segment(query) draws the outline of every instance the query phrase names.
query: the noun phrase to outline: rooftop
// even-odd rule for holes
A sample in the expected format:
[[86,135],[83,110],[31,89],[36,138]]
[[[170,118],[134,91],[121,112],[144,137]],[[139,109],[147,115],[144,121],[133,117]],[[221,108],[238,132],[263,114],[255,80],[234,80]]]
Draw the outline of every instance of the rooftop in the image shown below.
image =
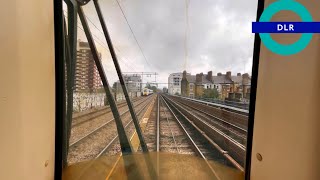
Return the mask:
[[[208,74],[203,74],[202,77],[202,83],[204,84],[208,84],[212,83],[217,84],[226,84],[237,83],[242,84],[243,82],[243,74],[242,76],[239,72],[237,75],[238,76],[231,76],[231,78],[229,78],[227,74],[218,73],[218,75],[214,76],[212,76],[212,82],[207,79]],[[189,73],[187,73],[187,79],[189,83],[196,83],[196,75],[192,75]],[[251,77],[249,76],[248,82],[247,84],[251,85]]]

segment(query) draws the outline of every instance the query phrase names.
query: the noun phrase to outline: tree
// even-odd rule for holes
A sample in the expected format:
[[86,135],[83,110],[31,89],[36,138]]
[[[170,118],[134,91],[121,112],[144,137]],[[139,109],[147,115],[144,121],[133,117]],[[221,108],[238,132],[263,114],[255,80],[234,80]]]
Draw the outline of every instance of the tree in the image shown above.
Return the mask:
[[122,93],[122,87],[120,83],[121,82],[114,82],[112,86],[112,91],[116,93]]
[[151,89],[151,86],[148,82],[145,87],[146,88]]
[[204,92],[203,97],[206,98],[218,98],[219,97],[219,93],[218,93],[217,89],[204,89]]
[[114,82],[112,88],[115,89],[117,88],[117,82]]
[[145,87],[146,88],[153,90],[153,92],[157,92],[157,87],[156,86],[152,86],[148,83]]
[[153,92],[157,92],[157,87],[155,86],[153,86],[152,85],[151,90],[153,90]]

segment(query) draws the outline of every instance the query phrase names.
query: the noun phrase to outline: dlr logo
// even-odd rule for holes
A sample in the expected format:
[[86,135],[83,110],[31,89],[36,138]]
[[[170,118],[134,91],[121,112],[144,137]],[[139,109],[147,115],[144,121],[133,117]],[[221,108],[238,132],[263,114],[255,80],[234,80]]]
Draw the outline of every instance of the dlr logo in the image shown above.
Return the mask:
[[277,24],[277,31],[294,31],[294,25],[292,24]]

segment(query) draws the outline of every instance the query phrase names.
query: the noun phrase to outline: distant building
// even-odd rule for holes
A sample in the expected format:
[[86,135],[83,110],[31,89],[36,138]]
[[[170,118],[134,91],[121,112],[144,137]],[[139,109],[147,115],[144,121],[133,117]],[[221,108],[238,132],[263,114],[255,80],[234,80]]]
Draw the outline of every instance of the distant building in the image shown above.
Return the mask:
[[[142,92],[142,80],[140,75],[135,74],[132,74],[128,75],[123,75],[123,78],[128,91],[128,92],[132,92],[134,93],[138,92]],[[122,87],[119,80],[115,83],[115,87],[113,87],[117,93],[122,93]]]
[[167,87],[163,87],[163,93],[168,93],[168,91]]
[[238,72],[237,76],[232,76],[230,71],[225,74],[217,73],[217,76],[213,76],[211,70],[207,74],[199,73],[201,74],[191,75],[183,71],[183,76],[181,80],[181,95],[194,98],[195,97],[202,97],[205,89],[215,89],[218,91],[220,100],[221,99],[238,100],[249,99],[250,93],[251,79],[247,73],[242,75]]
[[169,75],[168,80],[168,93],[172,95],[179,94],[180,96],[181,92],[181,87],[182,73],[173,73]]
[[[88,43],[86,42],[79,41],[77,44],[77,56],[75,74],[75,91],[78,92],[93,92],[98,89],[102,87],[102,85],[100,77],[96,66],[93,57]],[[101,58],[101,54],[99,54],[99,58]]]
[[123,75],[124,80],[127,88],[129,92],[142,92],[142,82],[141,75],[135,74],[131,74],[129,75]]
[[[250,99],[251,81],[251,77],[246,73],[242,75],[240,74],[242,73],[238,73],[237,76],[231,76],[233,83],[230,91],[228,97],[228,99],[232,100],[234,99],[238,100],[239,99],[244,99],[248,100]],[[230,74],[231,75],[231,71]]]

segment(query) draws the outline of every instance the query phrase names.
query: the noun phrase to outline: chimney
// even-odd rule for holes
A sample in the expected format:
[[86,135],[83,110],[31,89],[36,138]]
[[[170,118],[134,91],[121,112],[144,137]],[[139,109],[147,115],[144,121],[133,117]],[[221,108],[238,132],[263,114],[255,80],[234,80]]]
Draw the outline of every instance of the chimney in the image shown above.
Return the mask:
[[244,84],[248,84],[249,82],[249,75],[250,74],[246,73],[242,75],[242,83]]
[[202,79],[203,73],[201,74],[196,74],[196,83],[201,84],[202,84]]
[[217,76],[222,76],[222,73],[219,72],[218,74],[217,72]]
[[186,73],[187,75],[187,72],[185,71],[183,71],[183,78],[181,79],[186,79],[187,77]]
[[230,80],[231,78],[231,71],[228,71],[226,74],[226,75]]
[[249,74],[247,73],[246,73],[242,75],[243,78],[248,79],[249,78]]
[[207,75],[206,79],[211,82],[213,81],[212,76],[212,71],[209,71]]
[[241,76],[241,73],[237,73],[237,76]]

